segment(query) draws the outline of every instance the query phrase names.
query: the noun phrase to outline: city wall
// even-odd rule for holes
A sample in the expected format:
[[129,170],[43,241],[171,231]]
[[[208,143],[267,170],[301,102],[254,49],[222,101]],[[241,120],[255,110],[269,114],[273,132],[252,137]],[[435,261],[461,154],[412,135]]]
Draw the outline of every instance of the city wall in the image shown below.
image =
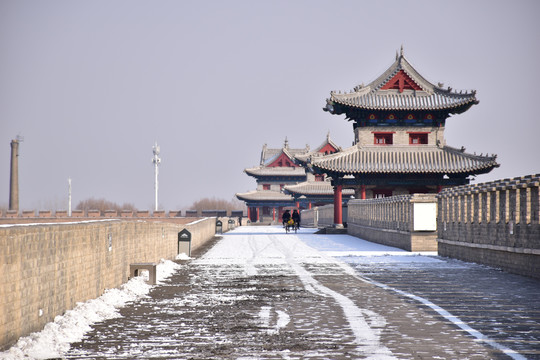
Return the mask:
[[[67,210],[58,210],[54,212],[50,210],[25,210],[21,211],[13,210],[4,210],[0,209],[0,224],[46,222],[53,222],[72,221],[74,217],[79,220],[92,219],[101,219],[118,218],[127,219],[131,218],[144,219],[182,219],[182,210],[171,211],[158,210],[151,212],[148,210],[124,210],[120,211],[114,210],[73,210],[70,217]],[[185,210],[185,218],[200,217],[236,217],[243,216],[243,211],[208,210],[196,211],[198,210]]]
[[[348,201],[347,220],[348,233],[363,239],[412,251],[438,251],[438,255],[484,264],[522,275],[540,278],[540,227],[539,223],[540,203],[539,195],[540,174],[532,175],[477,184],[467,185],[445,189],[438,194],[424,194],[402,195],[379,199],[355,200]],[[333,204],[319,208],[302,211],[302,223],[307,226],[324,227],[333,226]]]
[[[130,263],[157,263],[162,259],[174,259],[179,251],[178,233],[185,228],[192,234],[191,250],[198,248],[215,235],[216,227],[216,218],[203,218],[184,224],[164,220],[156,221],[111,219],[62,223],[15,225],[4,225],[0,227],[0,298],[2,302],[0,309],[0,349],[4,349],[12,345],[20,337],[42,329],[45,324],[54,320],[55,316],[60,315],[77,304],[101,296],[106,289],[115,288],[128,281]],[[224,225],[223,232],[228,228],[228,218],[220,218]]]
[[484,264],[500,268],[510,272],[540,278],[540,236],[539,213],[539,194],[540,174],[445,189],[438,196],[438,239],[440,255]]

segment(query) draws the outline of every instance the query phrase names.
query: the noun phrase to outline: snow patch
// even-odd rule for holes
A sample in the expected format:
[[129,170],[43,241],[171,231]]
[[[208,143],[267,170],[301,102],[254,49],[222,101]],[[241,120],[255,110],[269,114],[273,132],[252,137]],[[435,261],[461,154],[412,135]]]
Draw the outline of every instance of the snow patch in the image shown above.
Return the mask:
[[[140,276],[131,279],[119,288],[106,290],[104,294],[96,299],[89,300],[83,303],[78,303],[74,309],[66,311],[64,315],[56,316],[53,322],[46,324],[43,330],[20,338],[17,343],[5,352],[0,352],[0,358],[6,360],[59,358],[70,349],[70,343],[81,341],[86,333],[91,330],[92,324],[121,316],[118,310],[129,302],[135,301],[147,295],[152,286],[146,283],[144,277]],[[162,282],[180,266],[172,261],[161,260],[157,268],[158,283]]]

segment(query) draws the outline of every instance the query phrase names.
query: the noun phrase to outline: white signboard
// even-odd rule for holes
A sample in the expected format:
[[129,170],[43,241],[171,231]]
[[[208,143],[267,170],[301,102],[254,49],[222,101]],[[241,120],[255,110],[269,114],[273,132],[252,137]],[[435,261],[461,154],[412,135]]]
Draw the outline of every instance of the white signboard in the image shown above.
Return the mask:
[[414,210],[413,229],[415,231],[437,231],[437,222],[436,224],[437,216],[437,203],[414,203],[413,212]]

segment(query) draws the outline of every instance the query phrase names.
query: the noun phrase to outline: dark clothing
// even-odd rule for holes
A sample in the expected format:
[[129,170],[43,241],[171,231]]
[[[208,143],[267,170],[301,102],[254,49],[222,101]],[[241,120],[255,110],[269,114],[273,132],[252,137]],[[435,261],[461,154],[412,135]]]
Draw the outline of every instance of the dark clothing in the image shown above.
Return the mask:
[[292,219],[294,220],[297,225],[298,228],[300,225],[300,216],[298,212],[296,211],[294,211],[292,215]]
[[290,219],[291,218],[291,214],[287,211],[282,215],[282,218],[283,224],[286,224]]

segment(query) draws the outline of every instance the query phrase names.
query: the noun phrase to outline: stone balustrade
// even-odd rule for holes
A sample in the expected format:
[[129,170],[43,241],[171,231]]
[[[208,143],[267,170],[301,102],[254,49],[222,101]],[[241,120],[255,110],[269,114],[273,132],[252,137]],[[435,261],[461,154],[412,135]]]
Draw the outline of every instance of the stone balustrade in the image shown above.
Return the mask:
[[540,174],[444,189],[438,196],[438,215],[439,227],[438,231],[439,253],[444,256],[482,263],[502,268],[509,271],[530,276],[540,277],[540,237],[539,214],[539,194]]
[[400,248],[411,251],[437,251],[436,233],[436,194],[413,194],[411,195],[401,195],[383,198],[362,200],[350,200],[348,206],[348,233],[366,240]]
[[[325,206],[313,207],[312,209],[302,210],[301,213],[301,222],[302,226],[307,227],[316,227],[320,228],[331,227],[334,225],[334,204],[324,205]],[[347,211],[347,204],[343,204],[342,222],[347,223],[348,216]]]

